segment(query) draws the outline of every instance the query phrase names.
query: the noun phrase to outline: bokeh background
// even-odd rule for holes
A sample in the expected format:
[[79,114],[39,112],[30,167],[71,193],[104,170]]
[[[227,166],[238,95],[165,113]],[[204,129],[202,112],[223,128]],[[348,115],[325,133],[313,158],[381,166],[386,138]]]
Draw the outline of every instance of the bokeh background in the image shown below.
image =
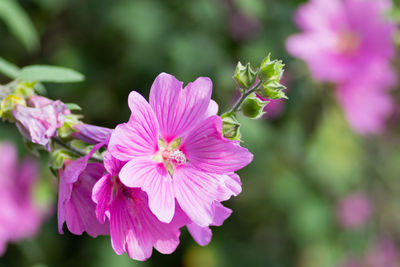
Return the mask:
[[[214,84],[213,97],[220,105],[220,112],[226,111],[238,94],[232,76],[237,61],[251,62],[257,66],[269,51],[273,58],[282,59],[287,66],[283,82],[288,88],[288,99],[282,104],[272,106],[263,120],[255,121],[241,117],[243,143],[254,155],[254,161],[240,172],[244,192],[225,203],[235,211],[222,227],[214,227],[212,243],[202,248],[194,242],[185,229],[182,234],[180,245],[173,255],[163,255],[155,251],[151,259],[143,263],[131,260],[127,255],[117,256],[112,250],[109,237],[92,238],[86,235],[58,234],[56,220],[57,181],[48,170],[46,154],[40,155],[41,179],[35,195],[37,201],[48,208],[48,218],[35,238],[8,245],[7,251],[0,259],[0,266],[105,266],[182,266],[195,267],[222,266],[319,267],[340,266],[351,259],[369,258],[382,263],[376,267],[400,266],[400,134],[398,105],[388,124],[387,130],[379,135],[361,136],[350,128],[333,94],[332,86],[313,81],[304,62],[291,57],[286,50],[285,41],[288,36],[298,31],[292,19],[294,11],[303,1],[291,0],[74,0],[17,0],[32,21],[40,37],[40,46],[28,48],[15,36],[3,20],[0,24],[0,56],[20,66],[32,64],[50,64],[73,68],[85,74],[86,80],[80,83],[63,85],[47,85],[47,97],[77,103],[82,107],[86,122],[112,128],[128,119],[127,96],[131,90],[136,90],[146,96],[155,77],[161,72],[168,72],[187,83],[199,76],[210,76]],[[0,140],[13,142],[18,148],[21,157],[28,153],[16,128],[12,124],[0,123]],[[361,223],[348,227],[342,216],[360,216]],[[392,94],[394,101],[399,102],[399,92],[395,89]],[[0,83],[8,82],[7,77],[1,76]]]

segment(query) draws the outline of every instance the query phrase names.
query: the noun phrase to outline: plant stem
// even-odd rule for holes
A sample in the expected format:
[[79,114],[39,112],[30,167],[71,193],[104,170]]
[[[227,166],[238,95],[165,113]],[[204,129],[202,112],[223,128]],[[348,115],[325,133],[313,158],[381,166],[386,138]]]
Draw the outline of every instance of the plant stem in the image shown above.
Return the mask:
[[[80,156],[86,156],[87,154],[82,150],[74,147],[69,144],[64,142],[63,140],[58,137],[53,137],[52,140],[60,145],[65,148],[77,155]],[[92,155],[91,159],[94,161],[98,162],[103,163],[103,159],[100,158],[94,155]]]
[[240,98],[234,105],[227,113],[234,113],[238,111],[240,107],[243,102],[247,97],[248,96],[252,93],[257,90],[262,83],[262,81],[258,81],[258,83],[256,85],[246,92],[243,93]]

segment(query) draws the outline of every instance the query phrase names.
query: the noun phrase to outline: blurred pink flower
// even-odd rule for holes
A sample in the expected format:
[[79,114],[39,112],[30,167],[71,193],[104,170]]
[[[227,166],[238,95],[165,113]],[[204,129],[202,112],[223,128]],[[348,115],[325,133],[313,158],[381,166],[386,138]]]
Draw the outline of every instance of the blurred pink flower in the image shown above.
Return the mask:
[[340,225],[345,228],[352,229],[356,229],[361,227],[368,221],[372,214],[373,207],[369,199],[365,194],[361,193],[353,193],[340,201],[337,206],[337,218]]
[[0,144],[0,154],[3,155],[0,161],[0,214],[0,255],[5,252],[7,242],[16,242],[26,238],[32,238],[38,231],[44,216],[39,207],[34,204],[33,195],[33,191],[38,175],[37,163],[31,159],[25,159],[21,165],[18,164],[16,150],[12,144],[4,142]]
[[371,267],[396,267],[398,262],[397,261],[398,253],[392,241],[391,240],[386,238],[386,239],[381,240],[372,247],[368,253],[366,257],[366,266]]
[[170,223],[175,212],[175,201],[195,224],[207,228],[213,221],[215,214],[214,201],[220,201],[232,192],[226,188],[227,184],[237,183],[236,176],[233,172],[249,164],[252,159],[252,154],[246,149],[223,137],[221,132],[222,122],[220,117],[216,115],[216,105],[211,100],[212,83],[210,79],[202,77],[182,88],[182,83],[173,76],[162,72],[155,80],[150,91],[150,105],[138,92],[131,92],[128,102],[132,113],[129,122],[117,126],[112,135],[108,149],[115,158],[127,162],[122,168],[119,176],[123,184],[128,187],[138,187],[147,193],[149,200],[149,208],[160,221]]
[[[338,85],[337,94],[340,102],[344,107],[348,119],[352,127],[359,132],[364,134],[381,132],[384,128],[384,122],[392,110],[390,98],[387,91],[394,85],[393,71],[390,66],[390,60],[395,59],[395,45],[393,39],[395,24],[384,18],[384,13],[391,5],[391,0],[311,0],[310,2],[301,6],[296,13],[295,20],[303,32],[290,37],[287,41],[287,48],[292,55],[306,61],[311,71],[312,76],[318,81],[329,81]],[[378,99],[377,103],[372,101]]]

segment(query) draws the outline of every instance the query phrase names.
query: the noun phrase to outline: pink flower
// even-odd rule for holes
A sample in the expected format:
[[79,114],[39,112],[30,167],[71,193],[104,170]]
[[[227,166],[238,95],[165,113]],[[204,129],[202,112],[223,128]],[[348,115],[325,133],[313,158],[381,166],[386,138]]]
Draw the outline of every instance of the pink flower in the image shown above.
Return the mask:
[[34,143],[36,143],[44,146],[48,146],[49,142],[52,137],[57,135],[57,129],[63,125],[65,120],[65,115],[69,114],[69,111],[61,100],[53,101],[44,97],[33,95],[28,101],[29,106],[17,105],[15,109],[11,112],[17,121],[17,126],[23,136]]
[[31,159],[24,160],[20,166],[17,166],[17,157],[15,149],[13,145],[9,143],[2,143],[0,146],[0,154],[4,155],[0,161],[0,207],[1,211],[0,216],[0,255],[4,252],[6,247],[6,243],[10,242],[16,242],[23,239],[33,237],[38,231],[43,219],[43,215],[40,209],[34,204],[33,197],[33,190],[38,176],[37,163]]
[[152,86],[150,94],[150,104],[137,92],[130,92],[128,103],[132,113],[128,122],[117,126],[110,139],[109,150],[114,157],[127,163],[123,166],[119,175],[121,181],[125,186],[140,188],[147,193],[149,201],[149,208],[160,221],[167,223],[171,222],[175,212],[176,202],[194,223],[203,227],[209,226],[213,222],[215,208],[214,202],[220,200],[227,190],[225,183],[231,180],[232,173],[250,163],[253,155],[245,149],[223,137],[221,133],[222,121],[216,114],[216,103],[211,101],[212,82],[207,78],[199,78],[182,89],[182,83],[169,74],[162,73],[156,79]]
[[385,120],[391,113],[392,107],[388,91],[394,84],[393,71],[390,66],[390,60],[395,59],[395,45],[393,41],[393,37],[395,30],[395,24],[385,19],[384,13],[391,5],[391,0],[311,0],[310,2],[301,6],[296,15],[295,20],[303,32],[290,37],[287,41],[287,48],[292,55],[306,61],[311,71],[312,76],[318,81],[329,81],[338,85],[336,93],[340,103],[343,107],[348,120],[353,128],[363,134],[383,132]]
[[168,254],[173,252],[179,244],[180,228],[189,221],[184,214],[178,212],[170,223],[164,223],[159,221],[149,209],[148,204],[148,199],[146,193],[137,188],[128,188],[121,183],[118,176],[120,170],[124,163],[114,158],[107,152],[104,159],[104,164],[108,172],[96,184],[93,189],[93,201],[97,204],[96,213],[98,220],[103,223],[108,219],[110,223],[110,234],[112,246],[115,252],[120,255],[127,252],[130,257],[137,260],[146,260],[151,256],[153,247],[163,254]]
[[339,222],[342,227],[352,229],[356,229],[361,227],[368,221],[372,214],[372,205],[369,199],[365,194],[361,193],[354,193],[340,201],[337,208],[337,215]]
[[91,200],[93,185],[103,176],[105,170],[102,164],[96,163],[88,163],[89,158],[101,147],[104,146],[105,142],[95,145],[89,154],[79,159],[66,162],[63,170],[59,170],[59,188],[58,211],[58,228],[60,233],[63,234],[63,225],[65,221],[70,232],[77,235],[81,235],[85,231],[91,236],[95,237],[99,235],[103,235],[108,234],[109,230],[108,223],[102,224],[97,220],[95,212],[96,204]]

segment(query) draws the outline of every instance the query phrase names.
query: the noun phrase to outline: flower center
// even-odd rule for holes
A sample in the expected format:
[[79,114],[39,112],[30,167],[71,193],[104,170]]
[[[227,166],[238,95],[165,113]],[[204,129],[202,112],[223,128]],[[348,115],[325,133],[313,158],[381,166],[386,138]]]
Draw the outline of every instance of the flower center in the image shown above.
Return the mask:
[[183,164],[187,162],[187,159],[185,155],[182,150],[179,149],[181,142],[181,138],[176,139],[168,143],[167,143],[162,139],[160,137],[159,142],[159,151],[156,156],[155,159],[157,161],[163,162],[166,168],[172,177],[175,167],[176,167]]
[[360,41],[357,35],[354,33],[347,31],[343,31],[338,35],[337,40],[336,46],[336,50],[338,53],[347,54],[353,54],[358,50],[360,45]]

